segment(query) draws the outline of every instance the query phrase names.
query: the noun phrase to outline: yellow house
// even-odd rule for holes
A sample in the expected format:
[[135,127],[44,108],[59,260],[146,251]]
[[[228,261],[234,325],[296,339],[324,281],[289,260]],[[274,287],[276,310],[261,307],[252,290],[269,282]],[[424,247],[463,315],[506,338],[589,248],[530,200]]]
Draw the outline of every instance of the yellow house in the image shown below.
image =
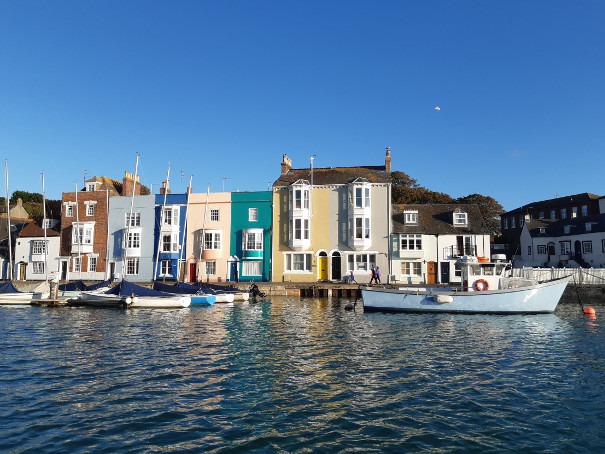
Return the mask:
[[293,169],[291,160],[284,154],[281,166],[281,176],[273,183],[273,230],[272,281],[298,282],[319,281],[340,281],[352,271],[357,282],[368,282],[371,266],[380,267],[385,279],[389,265],[388,256],[391,211],[390,192],[391,184],[390,149],[386,149],[385,166],[312,168],[312,160],[309,168]]

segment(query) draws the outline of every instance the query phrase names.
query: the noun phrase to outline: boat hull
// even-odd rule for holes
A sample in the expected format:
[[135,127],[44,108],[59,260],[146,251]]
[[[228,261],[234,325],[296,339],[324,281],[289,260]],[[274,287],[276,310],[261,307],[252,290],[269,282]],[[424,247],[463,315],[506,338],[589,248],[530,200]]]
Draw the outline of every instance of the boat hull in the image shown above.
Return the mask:
[[210,306],[215,304],[216,300],[217,299],[215,295],[209,295],[203,294],[205,295],[191,295],[191,305],[200,306]]
[[77,301],[72,304],[82,306],[107,307],[150,308],[181,308],[188,307],[191,303],[191,297],[183,295],[175,295],[174,297],[152,296],[135,296],[134,298],[126,296],[109,294],[102,294],[91,292],[83,291]]
[[526,314],[549,313],[554,312],[567,284],[566,280],[558,280],[528,287],[477,292],[445,291],[430,289],[414,291],[410,289],[400,290],[396,288],[361,287],[364,311],[415,312],[443,312],[505,314]]
[[24,292],[22,293],[8,293],[0,294],[0,305],[23,306],[30,305],[32,301],[44,299],[49,299],[49,292]]

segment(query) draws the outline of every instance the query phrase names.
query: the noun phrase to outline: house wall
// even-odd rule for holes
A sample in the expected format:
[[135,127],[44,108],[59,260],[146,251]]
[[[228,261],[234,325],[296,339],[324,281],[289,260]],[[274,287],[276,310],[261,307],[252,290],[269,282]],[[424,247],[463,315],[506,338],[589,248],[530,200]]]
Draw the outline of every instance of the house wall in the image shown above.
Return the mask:
[[[62,193],[62,204],[60,252],[61,260],[67,262],[68,270],[67,279],[101,280],[105,278],[107,262],[106,252],[107,248],[107,191],[79,191],[77,209],[75,204],[76,192]],[[72,250],[72,241],[73,225],[79,219],[79,223],[94,223],[94,232],[92,248],[92,252],[88,252],[79,254]],[[97,256],[96,272],[91,272],[88,267],[90,256]],[[94,216],[87,216],[86,209],[87,202],[95,202]],[[74,258],[81,256],[81,272],[73,272]],[[73,216],[66,216],[66,208],[67,204],[73,204]]]
[[[302,282],[316,281],[320,279],[320,254],[325,253],[327,257],[327,280],[337,280],[350,274],[349,256],[364,255],[373,255],[377,266],[381,268],[384,282],[388,273],[389,265],[387,254],[389,243],[390,202],[388,185],[375,184],[371,185],[370,198],[371,215],[370,244],[366,249],[356,249],[349,244],[349,218],[348,185],[316,186],[312,188],[312,216],[310,226],[310,247],[303,252],[312,252],[311,271],[285,271],[285,253],[294,252],[288,245],[289,213],[288,199],[289,195],[289,187],[275,188],[273,192],[273,223],[274,227],[272,273],[273,281]],[[367,269],[353,269],[355,277],[358,282],[369,281],[370,271],[368,265]],[[332,267],[338,253],[340,257],[340,267]]]
[[[185,269],[185,265],[180,265],[181,261],[181,247],[186,251],[186,237],[183,245],[183,234],[184,236],[187,214],[187,194],[160,194],[155,196],[155,224],[154,235],[155,239],[154,260],[154,275],[156,279],[176,281],[182,278],[182,274]],[[163,251],[163,234],[177,234],[177,245],[176,249],[169,252]],[[162,213],[164,209],[170,209],[172,212],[172,220],[173,224],[169,226],[162,225]],[[162,261],[168,261],[170,266],[167,273],[162,273]],[[183,264],[185,260],[185,252],[182,253]],[[178,222],[174,217],[178,211]]]
[[[185,276],[187,281],[224,282],[229,279],[229,262],[231,237],[230,233],[231,225],[231,194],[227,192],[219,193],[193,193],[190,198],[189,205],[189,213],[187,225],[187,235]],[[203,241],[202,233],[210,231],[221,231],[221,250],[202,250]],[[205,272],[207,262],[216,262],[216,272],[210,275]],[[211,221],[211,209],[219,209],[219,221]],[[190,274],[193,268],[194,275]]]
[[[14,276],[23,280],[38,281],[42,281],[46,279],[46,274],[59,271],[59,262],[60,240],[59,236],[47,237],[47,250],[46,259],[47,273],[36,274],[34,274],[33,262],[45,262],[45,255],[32,255],[32,241],[44,241],[44,237],[21,237],[16,240],[14,255],[15,255],[15,265]],[[25,276],[19,276],[20,263],[26,263]]]
[[[235,280],[234,270],[237,266],[237,277],[239,281],[269,281],[271,277],[271,244],[272,212],[272,191],[263,191],[261,192],[237,192],[231,193],[231,213],[230,246],[229,280]],[[251,253],[243,250],[243,233],[244,229],[263,229],[263,251]],[[243,262],[247,260],[256,260],[251,257],[257,255],[262,264],[260,276],[245,275]],[[249,208],[258,208],[258,221],[249,221]]]
[[106,278],[110,277],[111,264],[114,263],[114,279],[124,279],[135,282],[151,282],[153,275],[155,241],[155,195],[134,196],[132,213],[140,213],[140,227],[131,227],[131,231],[138,230],[141,234],[140,240],[139,271],[138,275],[125,275],[125,263],[126,257],[124,247],[125,232],[127,232],[126,215],[131,209],[131,197],[111,197],[109,201],[109,214],[108,218],[109,230],[109,265],[107,271]]

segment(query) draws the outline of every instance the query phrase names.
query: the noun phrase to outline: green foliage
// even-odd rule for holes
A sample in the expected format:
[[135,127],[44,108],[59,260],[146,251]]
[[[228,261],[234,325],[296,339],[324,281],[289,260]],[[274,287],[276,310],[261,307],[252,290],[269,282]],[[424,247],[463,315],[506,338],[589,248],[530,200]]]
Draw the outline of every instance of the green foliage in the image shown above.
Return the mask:
[[10,204],[12,205],[16,204],[18,199],[21,198],[24,205],[29,202],[39,203],[41,204],[43,200],[42,194],[38,193],[32,193],[24,191],[14,191],[10,199]]
[[500,222],[499,217],[504,210],[500,203],[491,197],[478,194],[473,194],[455,199],[447,194],[433,191],[420,186],[417,181],[403,172],[395,171],[391,173],[392,179],[392,195],[391,199],[393,204],[446,204],[450,203],[471,204],[477,204],[483,216],[485,224],[490,234],[496,236],[500,234]]

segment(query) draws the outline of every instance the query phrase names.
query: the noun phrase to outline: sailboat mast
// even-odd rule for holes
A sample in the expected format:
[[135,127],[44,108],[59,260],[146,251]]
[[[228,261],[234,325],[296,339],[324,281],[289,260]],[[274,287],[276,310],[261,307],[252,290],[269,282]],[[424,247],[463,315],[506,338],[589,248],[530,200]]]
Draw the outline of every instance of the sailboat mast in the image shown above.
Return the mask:
[[[181,265],[183,258],[183,254],[184,248],[185,238],[187,231],[187,223],[189,207],[189,203],[192,190],[192,176],[190,176],[190,180],[189,185],[187,192],[187,196],[185,216],[184,224],[183,233],[181,241],[181,248],[179,261],[178,266],[178,272],[180,276]],[[183,270],[182,277],[183,275],[183,283],[184,281],[184,277],[186,270]],[[177,278],[177,282],[181,279]]]
[[46,208],[45,203],[45,187],[44,174],[42,171],[42,185],[43,207],[43,219],[44,241],[44,262],[45,280],[48,281],[48,254],[47,247],[48,249],[47,234]]
[[78,195],[78,185],[76,180],[75,183],[75,193],[76,215],[76,237],[78,246],[79,278],[82,281],[82,265],[81,254],[82,242],[84,234],[84,229],[80,230],[79,219]]
[[9,252],[8,259],[8,263],[7,267],[9,279],[11,280],[13,279],[12,258],[12,242],[11,233],[10,210],[9,194],[8,171],[8,165],[5,160],[5,169],[6,189],[6,193],[7,219],[8,241],[8,246]]
[[160,249],[162,242],[162,234],[161,232],[165,214],[164,212],[166,204],[166,199],[169,186],[170,164],[168,168],[167,175],[166,184],[164,190],[164,199],[160,215],[160,224],[158,230],[158,244],[156,254],[156,258],[154,268],[154,274],[153,279],[155,280],[157,277],[157,269],[159,258]]
[[[209,199],[210,185],[208,185],[206,202],[204,214],[204,219],[203,223],[201,243],[200,249],[199,264],[201,270],[202,262],[202,255],[204,250],[205,240],[205,229],[207,217],[208,205]],[[202,273],[202,278],[204,273]]]
[[131,198],[130,208],[127,225],[127,229],[125,242],[125,246],[123,249],[123,276],[125,275],[127,266],[126,260],[128,255],[126,251],[130,246],[131,239],[130,236],[130,228],[133,221],[132,217],[133,215],[133,209],[136,185],[137,180],[139,159],[139,155],[137,154],[135,169],[134,179]]

